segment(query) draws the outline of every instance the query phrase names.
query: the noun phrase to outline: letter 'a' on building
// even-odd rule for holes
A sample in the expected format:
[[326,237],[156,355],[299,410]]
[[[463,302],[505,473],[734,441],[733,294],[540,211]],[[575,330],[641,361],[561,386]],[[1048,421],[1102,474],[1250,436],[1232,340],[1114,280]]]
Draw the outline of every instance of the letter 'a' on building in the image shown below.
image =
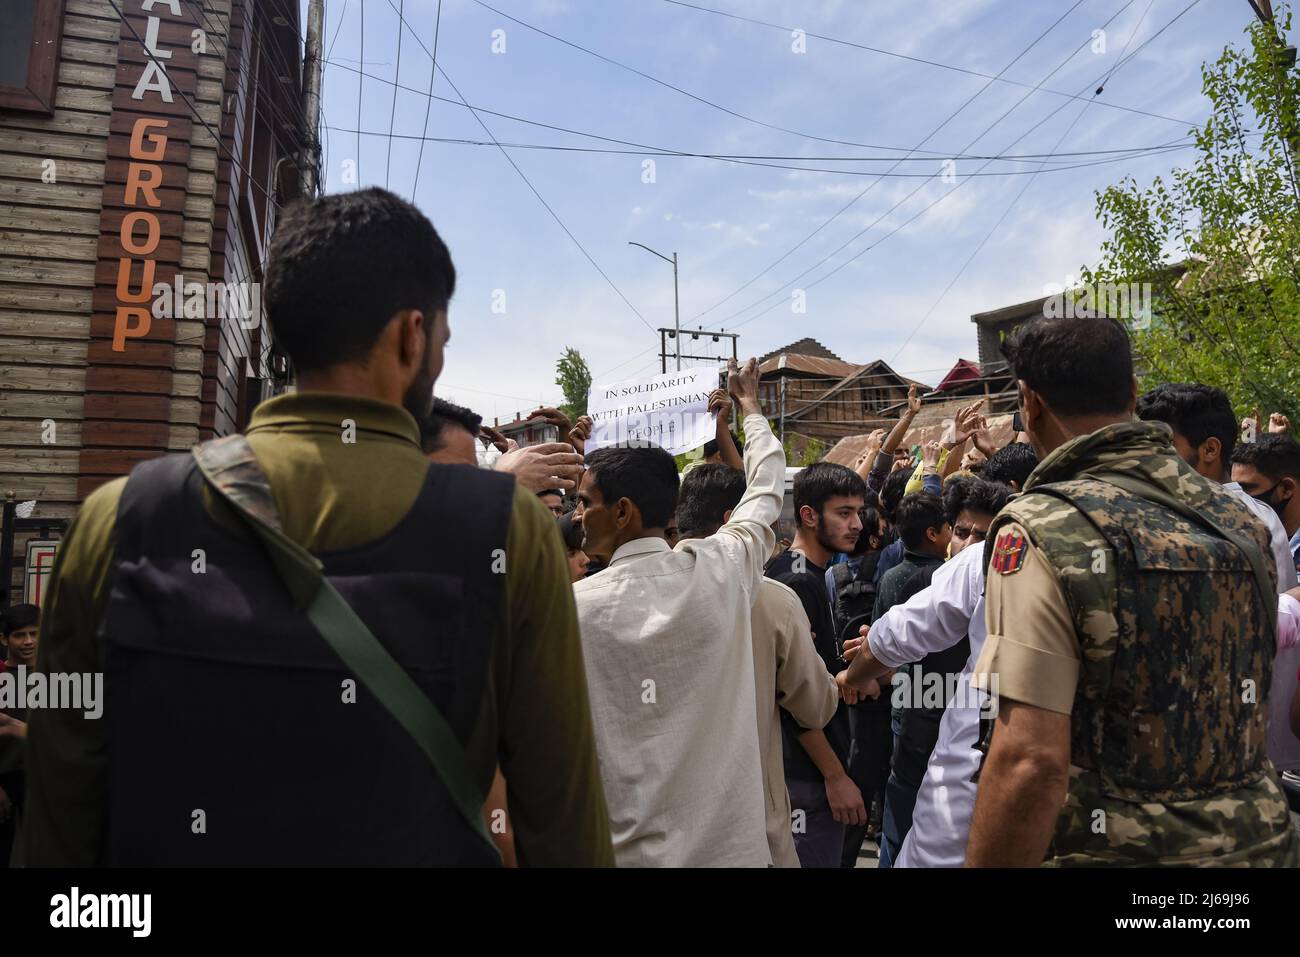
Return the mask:
[[[279,0],[96,0],[5,0],[0,29],[0,159],[24,185],[6,196],[6,228],[0,231],[0,260],[28,264],[39,254],[39,268],[0,271],[0,302],[14,305],[0,313],[0,355],[26,350],[21,376],[5,378],[5,415],[19,425],[0,433],[0,452],[9,462],[3,490],[13,489],[18,501],[38,500],[36,517],[67,521],[92,490],[149,458],[240,430],[257,404],[284,390],[291,372],[263,320],[259,281],[280,208],[304,193],[302,74],[300,5]],[[57,441],[43,444],[41,422],[53,419]],[[34,329],[58,348],[30,349]]]

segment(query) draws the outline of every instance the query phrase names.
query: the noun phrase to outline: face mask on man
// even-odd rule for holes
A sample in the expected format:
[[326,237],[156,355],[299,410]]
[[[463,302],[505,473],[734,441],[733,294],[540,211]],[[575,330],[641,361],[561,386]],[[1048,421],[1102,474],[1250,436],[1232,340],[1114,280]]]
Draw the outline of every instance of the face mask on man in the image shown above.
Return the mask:
[[1252,495],[1253,498],[1267,505],[1281,518],[1283,512],[1288,505],[1289,499],[1285,499],[1280,502],[1273,501],[1273,494],[1282,483],[1281,479],[1267,489],[1256,494]]

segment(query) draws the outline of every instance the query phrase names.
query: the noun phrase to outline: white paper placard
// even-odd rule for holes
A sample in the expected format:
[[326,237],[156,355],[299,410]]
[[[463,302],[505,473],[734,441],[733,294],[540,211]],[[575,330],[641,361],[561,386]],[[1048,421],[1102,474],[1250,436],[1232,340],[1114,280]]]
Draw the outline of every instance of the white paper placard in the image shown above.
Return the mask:
[[675,456],[698,447],[715,437],[715,419],[708,411],[708,396],[718,385],[718,370],[713,367],[698,367],[644,378],[632,379],[591,386],[588,401],[588,413],[593,423],[592,433],[585,446],[587,452],[610,446],[652,442]]

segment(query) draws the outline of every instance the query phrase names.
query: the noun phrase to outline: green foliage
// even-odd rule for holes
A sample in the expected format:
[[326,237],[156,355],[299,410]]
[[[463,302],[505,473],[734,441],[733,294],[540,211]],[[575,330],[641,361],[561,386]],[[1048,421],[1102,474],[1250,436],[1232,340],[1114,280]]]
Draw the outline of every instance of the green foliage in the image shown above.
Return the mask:
[[[814,464],[822,459],[828,450],[826,443],[816,438],[809,439],[802,449],[795,443],[793,434],[788,432],[782,444],[787,466],[793,468],[804,467]],[[769,423],[774,433],[779,434],[779,427],[772,419]]]
[[[1240,412],[1257,406],[1297,418],[1300,390],[1300,191],[1297,181],[1300,139],[1296,105],[1300,100],[1300,73],[1284,68],[1277,38],[1271,29],[1253,20],[1247,48],[1228,45],[1216,62],[1202,66],[1203,91],[1214,111],[1203,127],[1192,130],[1196,154],[1191,164],[1142,188],[1130,177],[1098,194],[1098,214],[1108,233],[1097,270],[1083,270],[1084,283],[1151,283],[1152,316],[1149,322],[1129,322],[1144,389],[1163,382],[1201,382],[1225,389]],[[1277,20],[1284,36],[1290,30],[1291,11],[1279,9]]]
[[592,377],[586,362],[577,350],[571,347],[566,347],[556,366],[557,377],[555,381],[562,391],[565,401],[559,408],[571,421],[575,421],[587,412],[587,403]]

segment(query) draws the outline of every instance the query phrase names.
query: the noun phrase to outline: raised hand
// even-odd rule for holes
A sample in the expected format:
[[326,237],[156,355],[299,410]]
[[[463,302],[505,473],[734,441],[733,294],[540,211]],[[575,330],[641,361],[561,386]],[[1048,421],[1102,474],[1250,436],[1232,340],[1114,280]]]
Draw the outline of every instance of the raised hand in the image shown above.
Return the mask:
[[567,441],[567,437],[573,428],[572,424],[564,413],[553,407],[540,407],[528,415],[528,420],[540,418],[548,424],[555,426],[561,441]]
[[592,419],[586,415],[581,415],[568,434],[568,441],[579,454],[585,453],[585,443],[590,437],[594,424]]
[[537,492],[548,489],[558,489],[567,493],[575,489],[583,471],[583,456],[576,453],[567,443],[553,442],[515,450],[502,456],[494,465],[494,469],[514,474],[518,483],[530,491]]
[[484,425],[480,425],[480,435],[485,438],[503,454],[516,450],[519,446],[513,440],[507,439],[504,435],[494,428]]
[[755,413],[761,414],[761,404],[759,400],[759,377],[757,360],[751,356],[741,368],[735,359],[728,360],[727,373],[727,390],[735,400],[743,417]]

